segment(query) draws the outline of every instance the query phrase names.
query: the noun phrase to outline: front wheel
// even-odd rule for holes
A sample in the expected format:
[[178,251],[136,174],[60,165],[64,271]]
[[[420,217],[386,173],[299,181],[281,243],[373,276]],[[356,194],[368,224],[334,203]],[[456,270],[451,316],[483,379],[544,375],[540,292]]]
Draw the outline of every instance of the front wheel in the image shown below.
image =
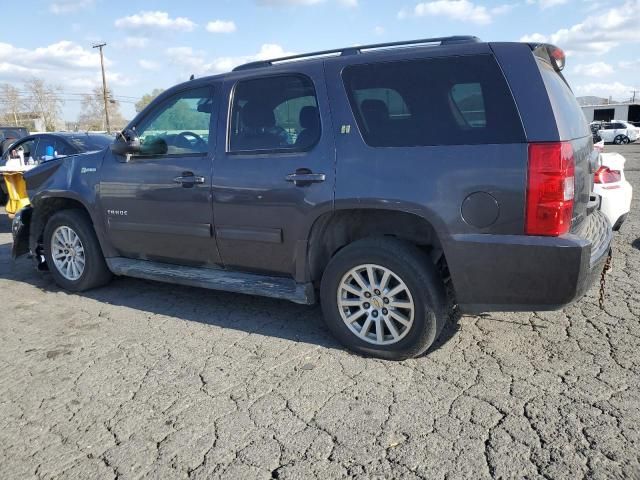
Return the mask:
[[56,213],[47,222],[44,233],[44,251],[47,264],[57,284],[67,290],[80,292],[106,284],[111,278],[112,274],[107,267],[91,221],[87,214],[80,210],[64,210]]
[[357,353],[393,360],[400,360],[420,355],[428,349],[440,333],[446,320],[447,306],[443,283],[429,257],[413,245],[391,238],[372,238],[358,241],[344,248],[333,257],[323,275],[321,286],[321,302],[326,323],[333,333],[346,346]]

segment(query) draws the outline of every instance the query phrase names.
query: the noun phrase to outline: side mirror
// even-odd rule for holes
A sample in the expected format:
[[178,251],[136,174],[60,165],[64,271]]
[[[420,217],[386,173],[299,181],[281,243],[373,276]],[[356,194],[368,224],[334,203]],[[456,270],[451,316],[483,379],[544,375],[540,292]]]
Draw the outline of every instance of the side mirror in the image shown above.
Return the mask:
[[118,155],[128,157],[140,152],[140,140],[135,130],[127,128],[121,132],[117,132],[115,141],[111,146],[112,152]]

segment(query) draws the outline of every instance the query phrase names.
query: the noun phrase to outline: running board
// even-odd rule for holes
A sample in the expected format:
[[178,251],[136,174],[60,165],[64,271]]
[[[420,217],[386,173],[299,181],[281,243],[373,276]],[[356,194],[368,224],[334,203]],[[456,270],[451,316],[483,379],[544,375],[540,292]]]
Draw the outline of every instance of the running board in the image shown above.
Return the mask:
[[298,283],[291,279],[217,269],[213,268],[191,267],[156,262],[115,257],[106,259],[107,266],[114,274],[156,281],[252,295],[256,295],[287,300],[300,304],[315,304],[315,291],[311,283]]

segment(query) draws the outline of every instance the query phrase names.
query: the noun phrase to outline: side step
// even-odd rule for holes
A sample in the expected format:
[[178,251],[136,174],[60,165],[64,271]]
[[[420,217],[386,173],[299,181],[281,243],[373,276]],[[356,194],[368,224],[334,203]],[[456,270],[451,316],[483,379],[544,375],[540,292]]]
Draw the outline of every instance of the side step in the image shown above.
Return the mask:
[[287,300],[300,304],[312,304],[316,303],[314,287],[311,283],[298,283],[291,279],[210,268],[190,267],[150,261],[114,257],[105,259],[108,267],[114,274],[150,280],[216,290],[262,296]]

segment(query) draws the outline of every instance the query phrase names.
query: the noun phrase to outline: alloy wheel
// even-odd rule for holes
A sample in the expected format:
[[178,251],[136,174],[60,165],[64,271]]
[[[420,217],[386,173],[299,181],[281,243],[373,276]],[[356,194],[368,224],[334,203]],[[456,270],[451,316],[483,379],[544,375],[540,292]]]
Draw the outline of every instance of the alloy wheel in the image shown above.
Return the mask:
[[67,226],[59,226],[53,233],[51,240],[51,256],[55,267],[60,274],[66,279],[72,281],[77,281],[82,275],[84,271],[86,261],[84,247],[79,237],[75,231]]
[[410,331],[414,321],[415,311],[415,304],[409,288],[401,278],[388,268],[373,264],[364,264],[355,267],[348,271],[342,278],[338,287],[337,296],[337,304],[342,319],[351,332],[364,341],[376,345],[388,345],[396,343],[403,339]]

